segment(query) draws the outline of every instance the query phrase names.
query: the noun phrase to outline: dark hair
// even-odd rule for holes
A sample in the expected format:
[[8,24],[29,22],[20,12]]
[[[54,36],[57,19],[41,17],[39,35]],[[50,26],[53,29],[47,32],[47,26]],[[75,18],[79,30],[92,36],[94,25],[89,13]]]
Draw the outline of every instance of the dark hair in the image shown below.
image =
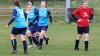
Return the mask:
[[30,1],[33,5],[33,1],[32,0],[28,0],[29,3]]
[[16,0],[14,3],[14,5],[20,7],[19,2],[19,0]]
[[86,1],[82,1],[82,5],[84,3],[88,3]]

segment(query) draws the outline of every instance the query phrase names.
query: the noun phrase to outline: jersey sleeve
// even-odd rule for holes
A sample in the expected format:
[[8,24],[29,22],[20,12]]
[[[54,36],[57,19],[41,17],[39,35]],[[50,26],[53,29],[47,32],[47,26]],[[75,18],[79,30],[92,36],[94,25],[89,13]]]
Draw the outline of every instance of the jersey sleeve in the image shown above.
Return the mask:
[[17,17],[17,13],[16,9],[13,9],[12,15],[12,19],[13,18]]
[[52,23],[52,18],[51,13],[48,9],[48,16],[50,20],[51,25]]
[[16,9],[13,9],[12,16],[11,20],[8,22],[8,25],[10,25],[15,19],[17,15],[17,13]]

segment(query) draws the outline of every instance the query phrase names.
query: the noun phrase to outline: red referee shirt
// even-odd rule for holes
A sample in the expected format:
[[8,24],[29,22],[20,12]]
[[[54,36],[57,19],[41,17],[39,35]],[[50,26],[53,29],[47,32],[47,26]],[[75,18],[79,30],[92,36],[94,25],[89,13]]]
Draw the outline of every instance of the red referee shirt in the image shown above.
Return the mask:
[[89,25],[89,19],[92,14],[93,16],[93,12],[92,9],[88,8],[88,7],[85,9],[84,10],[81,6],[80,8],[77,8],[72,14],[77,17],[78,17],[77,24],[78,27],[88,27]]

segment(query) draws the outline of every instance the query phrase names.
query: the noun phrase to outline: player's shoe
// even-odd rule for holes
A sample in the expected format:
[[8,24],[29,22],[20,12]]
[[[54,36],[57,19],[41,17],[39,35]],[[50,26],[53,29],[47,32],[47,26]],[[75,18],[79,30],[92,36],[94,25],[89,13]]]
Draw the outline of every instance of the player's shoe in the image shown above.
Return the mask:
[[13,50],[10,54],[17,54],[17,50]]
[[29,45],[28,48],[32,48],[33,46],[34,45]]
[[38,46],[38,49],[42,49],[42,46]]
[[88,49],[85,49],[85,51],[88,51]]
[[46,43],[44,44],[48,45],[49,39],[50,38],[46,38]]
[[28,54],[27,50],[26,52],[22,53],[24,54]]
[[79,51],[79,48],[74,48],[75,51]]

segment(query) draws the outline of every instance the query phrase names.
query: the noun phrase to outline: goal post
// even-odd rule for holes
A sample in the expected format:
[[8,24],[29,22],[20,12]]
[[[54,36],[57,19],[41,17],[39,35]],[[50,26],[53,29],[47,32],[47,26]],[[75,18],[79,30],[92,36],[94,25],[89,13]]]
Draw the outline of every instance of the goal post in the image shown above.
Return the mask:
[[68,8],[70,8],[70,0],[66,0],[66,23],[70,23],[68,22],[70,21],[68,16],[69,14]]

